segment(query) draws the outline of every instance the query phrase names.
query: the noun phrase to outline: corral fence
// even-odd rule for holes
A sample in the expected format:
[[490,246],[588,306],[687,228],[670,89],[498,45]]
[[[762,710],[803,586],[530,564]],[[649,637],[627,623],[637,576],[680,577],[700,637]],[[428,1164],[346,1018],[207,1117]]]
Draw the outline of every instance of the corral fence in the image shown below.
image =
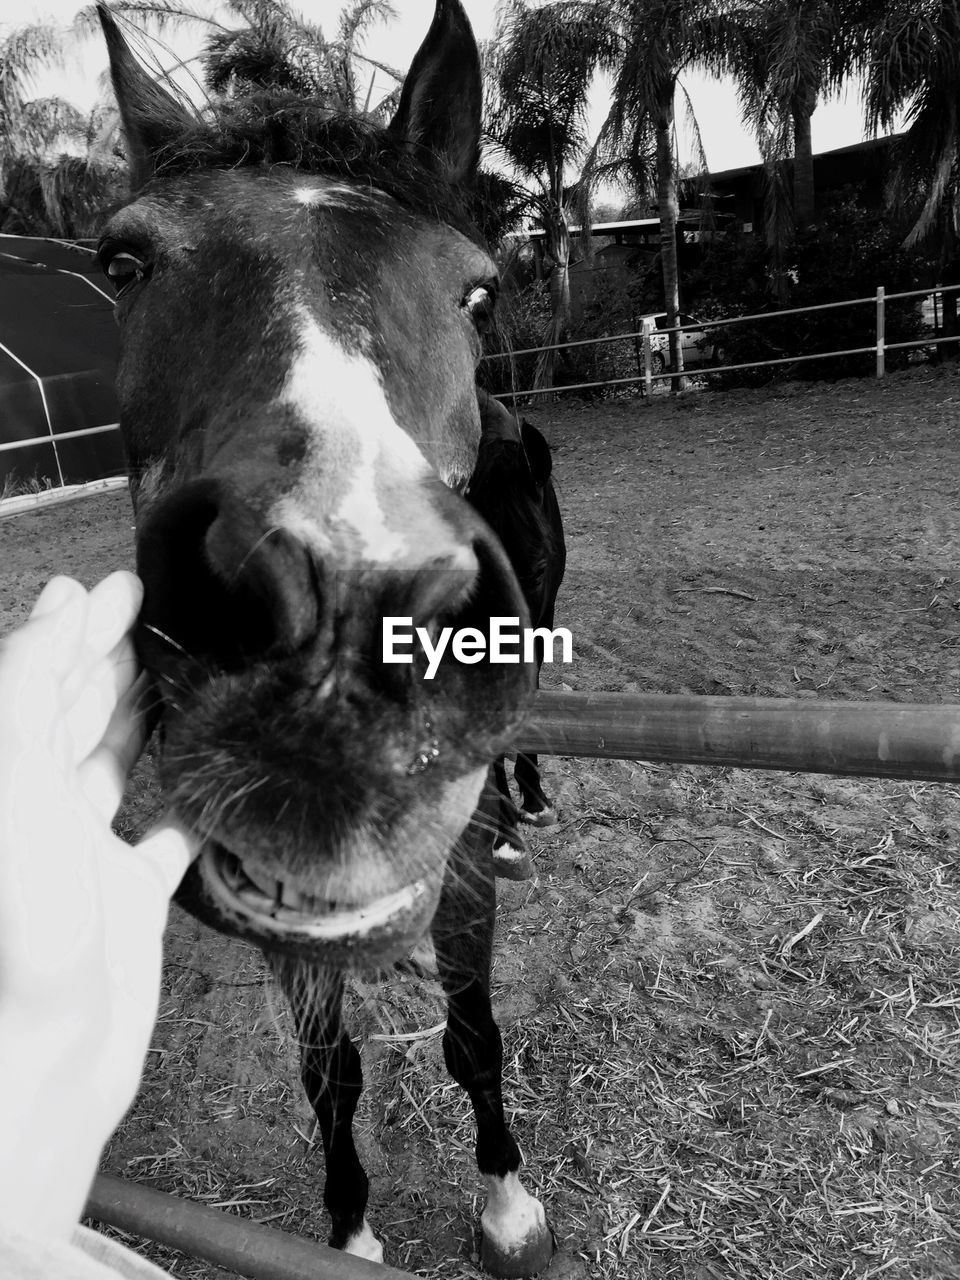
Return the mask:
[[[32,364],[7,345],[0,343],[0,353],[25,376],[37,401],[36,421],[42,427],[26,436],[20,429],[9,432],[15,438],[5,439],[0,429],[0,495],[0,518],[50,502],[124,484],[118,422],[109,420],[78,427],[68,414],[61,422],[52,410],[51,394],[63,392],[62,379]],[[960,286],[953,285],[888,294],[882,286],[871,296],[805,307],[698,322],[698,331],[725,330],[740,325],[778,321],[785,318],[866,306],[875,308],[874,340],[868,345],[830,351],[727,364],[720,362],[709,365],[709,373],[718,374],[873,354],[878,378],[885,376],[887,352],[931,349],[960,342],[960,335],[929,335],[912,341],[888,343],[885,338],[886,309],[889,303],[932,298],[935,315],[944,295],[960,291]],[[580,382],[544,389],[533,388],[499,393],[500,399],[517,400],[570,392],[639,387],[649,397],[655,383],[704,373],[702,365],[681,375],[669,369],[656,372],[650,329],[486,355],[483,362],[507,361],[552,350],[557,352],[629,342],[637,348],[639,375]],[[112,313],[112,299],[78,273],[59,270],[61,283],[67,275],[95,291]],[[78,322],[90,327],[92,298]],[[685,331],[681,327],[655,330],[659,338]],[[14,476],[14,483],[3,484],[5,474]]]
[[[37,428],[25,438],[21,429],[10,433],[16,438],[4,439],[0,422],[0,496],[0,519],[51,502],[125,484],[118,423],[112,419],[81,427],[68,420],[58,423],[51,407],[51,391],[62,391],[59,379],[30,364],[6,345],[0,344],[0,354],[18,367],[32,385],[32,393],[37,399]],[[726,364],[721,361],[680,373],[667,369],[656,371],[650,329],[486,355],[483,363],[503,362],[548,351],[564,352],[631,342],[637,351],[639,374],[551,387],[510,390],[497,393],[499,399],[516,401],[572,392],[638,388],[649,397],[655,384],[678,379],[802,364],[845,357],[874,356],[876,377],[884,377],[888,352],[928,351],[960,342],[960,335],[931,334],[911,341],[886,342],[886,309],[889,304],[932,298],[934,315],[941,311],[943,295],[960,292],[960,285],[939,286],[889,294],[880,286],[873,295],[824,304],[697,322],[697,331],[728,330],[739,325],[761,325],[793,317],[867,306],[875,309],[873,340],[869,344],[829,351]],[[673,329],[656,329],[658,338],[684,332],[683,325]],[[90,312],[87,308],[81,322],[89,326]],[[4,476],[11,474],[16,482],[4,484]],[[111,311],[113,302],[98,290]]]
[[[794,365],[860,355],[875,356],[877,378],[885,377],[887,352],[935,349],[943,345],[960,343],[960,335],[933,335],[914,340],[888,343],[885,338],[887,304],[933,297],[934,314],[942,313],[942,295],[960,292],[960,285],[939,286],[889,294],[881,285],[873,295],[807,307],[777,310],[695,323],[697,331],[726,330],[739,325],[781,321],[785,318],[865,306],[875,307],[875,337],[871,344],[837,350],[726,364],[719,362],[686,370],[681,375],[669,368],[655,372],[650,329],[534,347],[489,354],[483,358],[483,363],[504,362],[549,351],[563,352],[581,348],[628,342],[639,345],[642,371],[637,375],[539,388],[498,392],[495,397],[506,401],[572,392],[638,386],[649,398],[655,383],[691,377]],[[655,330],[658,338],[690,331],[693,325]]]

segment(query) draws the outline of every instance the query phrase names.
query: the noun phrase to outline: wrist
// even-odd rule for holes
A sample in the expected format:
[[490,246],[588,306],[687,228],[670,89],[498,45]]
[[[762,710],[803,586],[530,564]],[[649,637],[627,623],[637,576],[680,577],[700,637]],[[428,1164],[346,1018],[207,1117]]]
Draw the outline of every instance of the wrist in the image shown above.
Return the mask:
[[0,1216],[20,1233],[47,1239],[68,1240],[80,1216],[105,1143],[112,1128],[98,1097],[96,1064],[91,1053],[90,1037],[62,1022],[39,1028],[16,1010],[0,1007]]

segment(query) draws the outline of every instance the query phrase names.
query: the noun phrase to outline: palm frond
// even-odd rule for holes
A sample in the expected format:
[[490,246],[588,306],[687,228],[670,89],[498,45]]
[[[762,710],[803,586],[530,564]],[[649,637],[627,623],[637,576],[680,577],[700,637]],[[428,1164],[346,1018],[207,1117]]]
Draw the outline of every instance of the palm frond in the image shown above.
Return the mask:
[[37,73],[45,67],[61,63],[63,56],[63,38],[61,33],[49,24],[35,23],[12,30],[0,40],[0,133],[7,133],[15,124],[28,91]]
[[20,116],[19,135],[19,144],[29,154],[43,155],[59,144],[61,149],[64,142],[85,144],[89,125],[89,119],[71,104],[60,98],[52,97],[32,100],[24,105]]
[[873,29],[864,95],[865,123],[873,132],[890,127],[904,111],[907,130],[895,152],[888,194],[896,211],[910,214],[913,221],[904,243],[908,249],[939,234],[942,254],[955,241],[960,160],[960,4],[955,0],[927,0],[909,5],[905,0],[888,0],[880,22]]
[[[139,30],[160,34],[194,24],[208,28],[222,28],[223,24],[212,15],[212,4],[208,10],[175,0],[113,0],[110,7],[115,19],[125,18]],[[100,25],[95,3],[80,8],[73,20],[72,33],[76,36],[100,35]]]

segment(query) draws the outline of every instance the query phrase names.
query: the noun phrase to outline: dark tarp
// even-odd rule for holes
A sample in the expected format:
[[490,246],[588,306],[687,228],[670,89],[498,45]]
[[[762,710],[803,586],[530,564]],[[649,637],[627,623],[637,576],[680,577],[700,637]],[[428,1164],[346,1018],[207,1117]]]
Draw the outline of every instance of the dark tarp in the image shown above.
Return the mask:
[[[118,412],[113,385],[117,354],[117,334],[110,297],[90,248],[59,241],[0,235],[0,493],[15,486],[15,481],[58,485],[84,482],[122,474],[125,465],[118,430],[60,439],[65,434],[118,423]],[[2,447],[20,441],[37,441],[23,447]]]

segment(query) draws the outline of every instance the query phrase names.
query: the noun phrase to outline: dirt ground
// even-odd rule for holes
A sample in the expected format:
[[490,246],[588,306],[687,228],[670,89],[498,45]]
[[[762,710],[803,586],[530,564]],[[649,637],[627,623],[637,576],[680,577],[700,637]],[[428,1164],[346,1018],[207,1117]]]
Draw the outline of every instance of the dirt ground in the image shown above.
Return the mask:
[[[546,771],[562,820],[535,840],[536,878],[502,886],[494,999],[507,1053],[505,1093],[532,1189],[542,1196],[562,1247],[550,1276],[836,1280],[960,1278],[960,868],[960,789],[948,786],[621,762],[549,760]],[[960,702],[960,374],[921,367],[887,379],[619,402],[571,403],[526,412],[551,436],[571,558],[557,618],[574,633],[575,663],[545,672],[547,687],[926,702]],[[300,1086],[290,1024],[254,950],[215,937],[180,914],[172,921],[162,1011],[139,1100],[105,1155],[104,1170],[323,1240],[322,1159]],[[357,979],[349,1002],[361,1034],[368,1085],[357,1126],[372,1185],[370,1216],[393,1265],[443,1280],[477,1277],[474,1229],[480,1205],[469,1110],[441,1066],[439,989],[402,976],[383,987]],[[69,571],[88,583],[131,560],[132,526],[122,492],[0,521],[0,614],[12,626],[51,572]],[[139,770],[123,824],[132,833],[156,801],[148,770]],[[150,1254],[180,1276],[218,1278],[227,1274],[156,1247]]]

